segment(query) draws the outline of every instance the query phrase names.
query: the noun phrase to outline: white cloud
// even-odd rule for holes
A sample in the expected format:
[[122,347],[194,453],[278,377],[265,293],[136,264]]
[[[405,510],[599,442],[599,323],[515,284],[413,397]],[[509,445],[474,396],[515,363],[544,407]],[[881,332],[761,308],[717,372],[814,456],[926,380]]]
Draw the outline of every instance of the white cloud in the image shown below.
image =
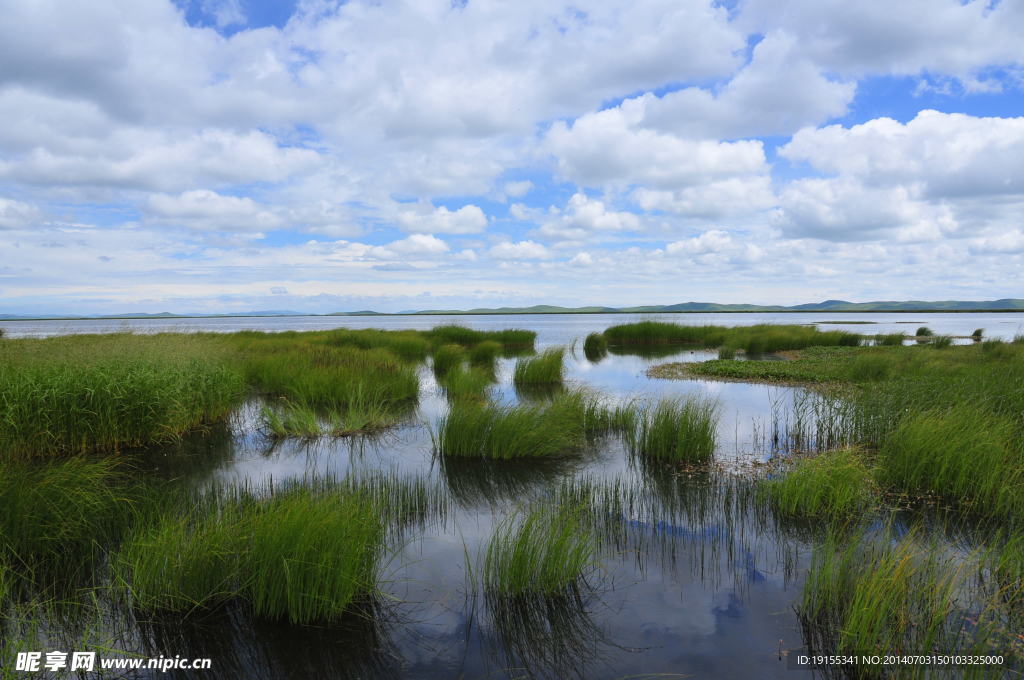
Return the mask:
[[491,257],[503,260],[520,260],[543,259],[550,257],[548,249],[543,245],[530,240],[516,242],[502,242],[490,248],[488,252]]
[[622,107],[582,116],[570,126],[560,122],[554,124],[547,135],[547,147],[555,157],[560,175],[565,179],[587,186],[629,186],[639,184],[661,189],[678,189],[734,177],[754,175],[768,172],[761,141],[750,140],[728,142],[706,139],[694,140],[639,127],[643,114],[643,100],[631,100]]
[[415,209],[399,211],[396,217],[397,224],[403,231],[423,233],[443,233],[460,234],[477,233],[483,231],[487,224],[487,218],[483,212],[478,206],[470,204],[453,211],[444,206],[434,208],[430,206],[419,206]]
[[41,212],[35,206],[22,202],[0,197],[0,229],[22,229],[28,227],[41,218]]
[[282,226],[282,219],[267,208],[246,197],[224,196],[208,190],[190,190],[177,195],[157,194],[151,195],[148,202],[149,213],[156,219],[195,229],[239,231],[259,231],[273,229]]
[[637,215],[629,212],[608,210],[603,201],[589,198],[583,193],[577,192],[570,199],[564,211],[552,210],[552,218],[541,226],[540,233],[547,236],[565,239],[580,240],[595,232],[635,231],[641,229],[641,222]]
[[374,247],[369,250],[369,254],[380,259],[397,259],[423,257],[431,257],[443,254],[449,251],[449,246],[442,240],[430,234],[414,234],[406,238],[392,242],[384,246]]

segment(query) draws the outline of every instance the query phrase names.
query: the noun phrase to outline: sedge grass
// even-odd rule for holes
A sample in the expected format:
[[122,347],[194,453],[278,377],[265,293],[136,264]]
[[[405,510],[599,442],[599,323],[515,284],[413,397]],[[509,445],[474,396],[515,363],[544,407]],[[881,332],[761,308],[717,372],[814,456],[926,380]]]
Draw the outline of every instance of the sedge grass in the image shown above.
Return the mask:
[[586,358],[592,362],[597,362],[604,358],[608,352],[608,343],[604,335],[601,333],[594,332],[587,335],[585,339],[583,347]]
[[689,464],[697,464],[709,462],[716,447],[717,403],[692,399],[663,399],[653,406],[647,407],[638,415],[636,427],[630,438],[630,448],[633,455],[664,462],[677,462]]
[[466,358],[466,350],[460,345],[452,343],[443,345],[436,349],[433,355],[433,370],[435,375],[440,379],[444,377],[448,372],[462,365]]
[[881,346],[902,346],[905,338],[904,334],[900,333],[892,333],[890,334],[883,334],[875,336],[875,344]]
[[871,469],[866,465],[860,452],[849,449],[842,449],[799,459],[781,476],[761,481],[762,489],[778,514],[788,518],[839,520],[858,517],[871,507],[875,498],[874,480]]
[[460,365],[447,373],[441,381],[441,386],[449,400],[463,400],[467,399],[481,401],[487,398],[488,389],[493,382],[493,374],[489,369],[471,365],[467,367]]
[[565,372],[564,361],[565,350],[561,347],[548,349],[533,357],[526,357],[518,359],[515,366],[513,377],[513,382],[517,387],[527,385],[560,385],[563,381]]
[[484,587],[490,593],[511,596],[530,594],[552,595],[565,592],[580,581],[595,562],[596,541],[582,517],[580,509],[569,507],[551,507],[543,506],[508,518],[496,527],[487,547],[482,571]]
[[106,336],[63,337],[44,340],[28,339],[5,341],[0,349],[0,453],[15,457],[33,457],[111,451],[177,441],[185,433],[225,419],[244,396],[244,383],[222,352],[195,338],[117,334]]
[[705,347],[719,347],[727,345],[736,349],[742,349],[750,355],[819,346],[858,346],[864,339],[862,335],[841,331],[820,331],[813,326],[761,324],[751,326],[729,327],[708,325],[700,326],[688,326],[663,322],[643,321],[609,327],[603,333],[610,347],[673,345],[691,345]]
[[468,358],[471,365],[493,371],[496,359],[502,354],[502,347],[501,343],[491,340],[486,340],[470,348],[468,354]]
[[486,341],[492,341],[500,343],[504,349],[532,349],[537,334],[533,331],[518,329],[506,329],[495,331],[480,331],[457,325],[437,326],[422,333],[436,346],[447,344],[457,344],[467,348]]

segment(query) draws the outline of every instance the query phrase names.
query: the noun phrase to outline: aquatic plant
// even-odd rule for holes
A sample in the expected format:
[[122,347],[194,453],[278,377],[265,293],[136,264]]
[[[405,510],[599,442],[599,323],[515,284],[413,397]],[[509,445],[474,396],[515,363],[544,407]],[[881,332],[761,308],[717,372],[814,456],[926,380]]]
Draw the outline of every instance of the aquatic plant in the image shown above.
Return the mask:
[[607,329],[603,333],[610,347],[636,345],[644,346],[657,345],[689,344],[704,347],[719,347],[727,345],[736,349],[742,349],[749,354],[759,354],[818,346],[858,346],[864,336],[843,331],[820,331],[814,326],[762,324],[748,326],[728,327],[707,325],[701,326],[687,326],[665,322],[643,321],[635,323],[613,326]]
[[[350,346],[362,349],[386,349],[400,359],[408,361],[422,361],[429,354],[430,342],[418,331],[407,330],[395,331],[389,331],[376,329],[335,329],[327,333],[323,341],[327,344],[338,347]],[[315,341],[317,336],[310,336],[311,340]]]
[[630,435],[630,446],[633,454],[654,460],[695,464],[709,461],[715,451],[717,422],[717,403],[691,398],[687,399],[663,399],[653,406],[645,409],[639,414],[636,430]]
[[504,595],[520,595],[529,593],[552,594],[563,593],[579,581],[595,563],[596,540],[580,516],[581,510],[577,508],[540,506],[519,515],[512,515],[496,527],[488,544],[482,569],[484,586],[487,591]]
[[455,367],[460,366],[466,357],[466,350],[460,345],[452,343],[443,345],[436,349],[433,354],[433,370],[435,375],[440,379]]
[[731,360],[735,359],[736,354],[737,350],[735,347],[728,345],[724,345],[718,349],[718,360]]
[[69,459],[39,463],[7,461],[0,463],[0,560],[28,577],[56,571],[74,571],[89,567],[101,553],[103,547],[117,536],[132,520],[133,500],[122,484],[121,465],[114,458],[92,459],[74,457]]
[[935,349],[944,349],[952,346],[952,338],[949,336],[942,335],[944,336],[934,336],[931,342],[931,347]]
[[882,479],[890,485],[919,494],[935,493],[984,513],[1008,514],[1021,511],[1023,498],[1024,462],[1014,421],[1009,418],[988,413],[969,402],[946,410],[932,410],[905,416],[883,443],[879,460]]
[[501,343],[491,340],[486,340],[470,348],[468,355],[470,364],[479,368],[484,368],[493,371],[496,359],[500,356],[502,349]]
[[513,381],[516,386],[529,385],[557,385],[563,381],[565,370],[563,361],[565,350],[561,347],[547,349],[537,356],[521,358],[517,360],[514,371]]
[[529,349],[533,347],[536,335],[534,331],[519,329],[506,329],[494,331],[480,331],[457,325],[437,326],[428,331],[422,331],[423,335],[436,346],[447,344],[457,344],[468,347],[487,341],[494,341],[500,343],[504,349]]
[[608,344],[605,337],[602,333],[594,332],[587,335],[584,341],[583,350],[584,348],[584,354],[589,361],[596,362],[604,358],[608,352]]
[[488,388],[494,381],[493,373],[488,369],[473,365],[466,367],[460,365],[448,372],[441,381],[442,388],[449,399],[453,400],[462,399],[482,400],[486,398]]
[[799,457],[792,466],[779,475],[762,481],[762,487],[777,513],[783,516],[801,519],[823,518],[834,521],[858,517],[873,504],[875,497],[875,487],[872,472],[865,463],[862,454],[852,449],[843,449],[823,453],[812,457]]
[[586,442],[582,413],[574,413],[568,408],[554,408],[549,405],[522,405],[509,406],[460,401],[453,403],[449,412],[441,422],[435,437],[435,448],[441,456],[461,456],[505,459],[523,457],[543,457],[563,455],[579,449]]
[[889,334],[875,335],[875,344],[881,346],[902,346],[905,338],[904,333],[893,333]]
[[121,335],[68,337],[48,339],[18,339],[3,342],[0,356],[0,453],[23,458],[107,451],[173,442],[192,430],[223,420],[239,402],[245,391],[241,376],[229,366],[223,353],[185,335],[176,340],[165,337]]
[[919,338],[927,337],[931,337],[935,334],[930,328],[923,326],[916,329],[915,336]]
[[979,342],[983,340],[984,329],[979,328],[972,331],[971,337],[975,342]]

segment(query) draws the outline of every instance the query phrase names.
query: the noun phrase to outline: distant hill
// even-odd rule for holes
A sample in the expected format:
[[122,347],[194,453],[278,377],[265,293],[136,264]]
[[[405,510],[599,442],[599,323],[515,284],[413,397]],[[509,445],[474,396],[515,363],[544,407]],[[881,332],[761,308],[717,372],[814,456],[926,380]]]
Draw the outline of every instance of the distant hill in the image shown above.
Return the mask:
[[[954,312],[987,311],[1024,311],[1024,299],[1008,298],[988,301],[879,301],[858,303],[841,300],[833,300],[789,306],[741,304],[722,304],[707,302],[689,302],[667,305],[620,307],[593,306],[575,307],[564,307],[549,305],[537,305],[526,307],[477,308],[466,310],[440,310],[402,311],[400,315],[489,315],[512,314],[583,314],[606,313],[733,313],[766,312],[913,312],[937,311]],[[298,316],[379,316],[392,314],[370,310],[364,310],[323,314],[305,314],[301,312],[273,310],[218,314],[129,313],[114,315],[68,316],[53,315],[35,316],[0,314],[0,320],[38,319],[43,320],[85,319],[158,319],[181,318],[245,317]]]

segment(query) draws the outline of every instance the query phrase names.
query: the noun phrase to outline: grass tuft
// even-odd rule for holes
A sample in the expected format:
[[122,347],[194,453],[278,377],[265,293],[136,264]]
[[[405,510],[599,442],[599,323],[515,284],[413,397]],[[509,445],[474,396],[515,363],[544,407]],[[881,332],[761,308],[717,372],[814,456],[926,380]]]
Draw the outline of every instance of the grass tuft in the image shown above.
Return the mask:
[[813,519],[818,518],[836,521],[859,516],[874,503],[875,493],[872,472],[867,466],[858,451],[843,449],[820,454],[814,457],[798,459],[782,476],[761,481],[762,488],[777,512],[783,516],[800,519]]
[[716,447],[717,403],[692,399],[665,399],[645,409],[638,415],[636,428],[630,438],[631,450],[634,455],[666,462],[678,462],[690,464],[699,464],[709,462]]
[[596,363],[605,357],[608,352],[608,344],[605,336],[601,333],[594,332],[587,335],[583,346],[585,355],[588,360]]
[[548,349],[536,356],[517,359],[514,371],[513,382],[517,387],[525,385],[558,385],[562,383],[565,371],[563,360],[565,351],[562,347]]

